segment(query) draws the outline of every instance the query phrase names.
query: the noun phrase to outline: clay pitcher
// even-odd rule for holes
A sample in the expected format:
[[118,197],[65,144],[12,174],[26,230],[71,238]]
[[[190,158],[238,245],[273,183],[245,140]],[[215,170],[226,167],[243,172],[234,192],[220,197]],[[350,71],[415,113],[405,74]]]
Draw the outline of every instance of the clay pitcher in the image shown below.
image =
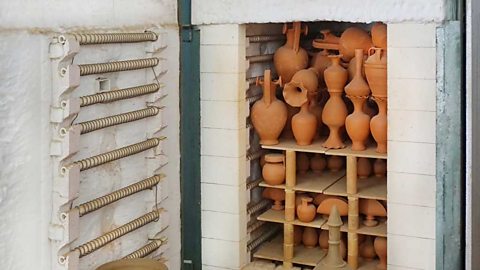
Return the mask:
[[357,174],[360,179],[364,179],[369,177],[372,171],[372,166],[369,159],[361,157],[362,158],[358,158],[357,163]]
[[376,161],[374,163],[373,170],[376,177],[381,178],[386,176],[387,168],[387,163],[385,160],[381,159],[376,159]]
[[376,22],[372,27],[371,30],[372,42],[375,47],[377,47],[385,49],[387,48],[387,28],[386,24],[380,22]]
[[270,185],[279,185],[285,183],[285,159],[283,154],[271,153],[265,155],[265,159],[266,163],[262,169],[262,175],[265,182]]
[[298,152],[296,158],[296,160],[297,170],[300,175],[305,175],[307,172],[309,168],[309,162],[310,164],[309,158],[307,154],[303,152]]
[[379,258],[379,264],[377,264],[377,269],[382,270],[386,270],[387,268],[387,238],[383,237],[376,237],[375,241],[374,242],[374,247],[375,251]]
[[305,226],[302,238],[302,241],[305,247],[308,248],[313,248],[317,245],[318,241],[318,234],[316,228],[306,227]]
[[297,216],[300,221],[308,223],[314,220],[316,215],[316,207],[312,204],[310,203],[314,200],[311,198],[302,198],[302,204],[298,206],[297,207]]
[[369,51],[369,56],[365,63],[365,72],[367,80],[372,92],[373,97],[380,97],[387,98],[387,60],[386,53],[383,53],[384,50],[381,48],[371,48]]
[[360,256],[364,258],[364,259],[368,261],[372,261],[374,259],[376,255],[372,238],[371,236],[366,236],[364,241],[360,247]]
[[297,145],[310,145],[315,137],[317,130],[317,119],[314,114],[311,113],[308,108],[309,106],[309,102],[305,102],[302,106],[300,112],[292,118],[292,128],[293,132]]
[[325,159],[322,155],[317,153],[310,159],[310,167],[315,174],[320,175],[321,175],[323,171],[326,167],[327,163]]
[[276,70],[279,76],[281,76],[285,83],[288,83],[296,72],[307,67],[309,61],[307,52],[302,48],[300,46],[300,35],[303,33],[305,36],[308,32],[308,28],[305,26],[302,30],[300,22],[294,22],[292,28],[288,28],[288,24],[284,24],[283,33],[286,34],[287,41],[283,46],[276,50],[273,61],[274,61],[275,70]]
[[344,126],[348,112],[345,104],[342,99],[343,89],[346,83],[348,75],[346,70],[340,65],[340,58],[339,54],[334,56],[330,56],[332,61],[332,65],[326,69],[324,75],[330,97],[324,107],[322,114],[322,120],[324,124],[328,126],[330,132],[327,139],[322,146],[326,148],[338,149],[345,147],[340,132],[340,128]]
[[370,127],[372,135],[377,144],[376,152],[381,153],[387,153],[387,99],[385,98],[376,97],[374,98],[379,108],[379,113],[371,119],[370,123]]

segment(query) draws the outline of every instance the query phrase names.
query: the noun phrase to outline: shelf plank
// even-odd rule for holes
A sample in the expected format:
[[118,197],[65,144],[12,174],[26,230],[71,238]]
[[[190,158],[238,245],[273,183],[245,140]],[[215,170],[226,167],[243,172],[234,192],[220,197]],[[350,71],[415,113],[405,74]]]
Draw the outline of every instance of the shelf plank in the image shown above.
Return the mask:
[[296,218],[294,222],[292,222],[292,224],[300,226],[311,227],[316,228],[320,228],[328,221],[322,217],[323,216],[317,214],[315,218],[312,222],[303,222],[297,219]]
[[260,182],[259,186],[264,187],[277,188],[281,189],[285,189],[285,184],[276,185],[272,185],[268,184],[264,181]]
[[352,142],[348,141],[346,143],[346,147],[342,149],[328,149],[325,153],[326,155],[347,156],[352,156],[370,158],[387,159],[387,154],[385,153],[377,153],[375,149],[376,149],[376,145],[375,144],[371,145],[368,145],[366,150],[360,151],[355,151],[351,149],[351,143]]
[[323,193],[327,195],[340,196],[347,196],[346,185],[346,176],[344,176],[341,178],[332,185],[326,189]]
[[370,199],[383,200],[387,200],[387,180],[385,176],[381,178],[374,176],[370,176],[369,178],[363,179],[358,178],[357,183],[358,194],[356,195],[360,198]]
[[379,221],[379,223],[378,225],[374,227],[369,227],[362,224],[364,223],[360,222],[359,227],[359,228],[357,231],[358,234],[362,234],[366,235],[377,236],[387,237],[387,223],[384,221]]
[[333,172],[327,170],[321,175],[317,175],[312,172],[307,172],[306,175],[302,176],[297,175],[297,181],[296,185],[293,189],[296,191],[312,192],[317,193],[322,193],[329,187],[345,175],[345,171],[344,170]]
[[270,222],[281,223],[285,223],[285,211],[283,210],[277,210],[269,209],[257,217],[258,220]]

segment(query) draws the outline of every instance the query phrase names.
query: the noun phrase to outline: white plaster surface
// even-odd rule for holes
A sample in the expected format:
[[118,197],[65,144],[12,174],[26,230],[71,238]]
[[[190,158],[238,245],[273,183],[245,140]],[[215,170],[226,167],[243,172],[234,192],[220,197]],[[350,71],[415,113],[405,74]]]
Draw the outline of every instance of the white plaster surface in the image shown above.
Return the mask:
[[[164,255],[171,269],[180,269],[180,202],[179,179],[179,109],[178,105],[179,51],[178,29],[176,25],[176,0],[144,0],[132,2],[120,0],[102,1],[19,1],[0,1],[0,4],[0,101],[0,269],[29,269],[50,270],[52,254],[48,236],[49,225],[52,214],[52,181],[54,169],[49,153],[52,132],[50,123],[51,81],[52,76],[48,49],[53,33],[71,32],[76,30],[91,31],[96,28],[111,31],[141,31],[156,25],[166,34],[168,47],[158,54],[164,59],[158,71],[168,69],[159,79],[165,86],[161,91],[168,95],[162,102],[166,107],[155,120],[142,120],[81,135],[79,152],[71,160],[80,159],[144,140],[162,123],[169,126],[160,133],[169,139],[161,144],[166,157],[161,160],[169,163],[161,171],[167,175],[159,191],[159,198],[167,198],[161,202],[161,206],[168,210],[169,219],[162,220],[162,225],[168,222],[169,228],[164,234],[169,238],[168,249]],[[85,171],[81,173],[80,197],[75,201],[76,205],[152,175],[147,169],[145,157],[152,152],[148,151],[125,159]],[[80,218],[80,236],[73,246],[81,244],[152,210],[154,192],[144,191]],[[147,237],[159,231],[160,224],[153,223],[127,235],[92,254],[80,259],[80,269],[92,269],[101,264],[132,252],[147,243]],[[136,44],[83,46],[75,59],[74,63],[89,63],[148,57],[145,53],[145,44]],[[147,97],[138,97],[133,99],[83,108],[75,123],[142,108],[146,106]],[[122,88],[148,83],[150,69],[101,75],[111,80],[111,87]],[[74,97],[95,93],[98,89],[96,78],[101,76],[86,76],[81,79],[81,86],[72,93]]]
[[443,20],[445,16],[445,5],[443,0],[393,0],[389,1],[377,0],[354,1],[348,0],[302,0],[298,1],[282,0],[266,0],[262,1],[250,0],[237,1],[221,0],[192,0],[192,23],[197,24],[259,23],[294,21],[335,21],[368,22],[376,21],[393,22],[413,21],[418,22],[438,22]]

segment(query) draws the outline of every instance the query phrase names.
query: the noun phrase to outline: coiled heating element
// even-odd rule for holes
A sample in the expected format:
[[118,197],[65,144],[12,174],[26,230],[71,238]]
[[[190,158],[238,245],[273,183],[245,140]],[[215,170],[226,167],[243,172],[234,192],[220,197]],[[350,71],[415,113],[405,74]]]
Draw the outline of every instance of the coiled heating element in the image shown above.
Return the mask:
[[143,33],[89,33],[81,34],[77,33],[71,34],[78,42],[81,45],[101,44],[118,43],[130,43],[152,41],[156,41],[159,37],[153,32],[147,32]]
[[260,211],[266,207],[270,205],[270,201],[268,200],[262,200],[258,202],[259,203],[249,205],[247,208],[247,214],[254,214],[259,211]]
[[159,62],[159,58],[147,58],[143,59],[139,59],[119,61],[104,63],[84,64],[78,65],[80,70],[80,76],[113,72],[134,70],[152,67],[156,66]]
[[76,124],[76,125],[80,126],[81,130],[81,134],[89,133],[90,132],[104,128],[116,125],[130,122],[138,120],[157,115],[161,109],[158,107],[150,106],[150,107],[143,109],[129,112],[112,116],[102,118],[83,122]]
[[106,163],[126,157],[132,155],[136,154],[154,147],[158,146],[161,140],[165,139],[165,137],[161,137],[157,138],[152,138],[145,141],[127,146],[108,152],[91,157],[77,161],[73,162],[74,165],[80,165],[80,171],[86,170]]
[[86,243],[79,246],[73,249],[79,251],[80,257],[87,255],[95,251],[118,238],[143,226],[154,221],[158,220],[163,209],[159,209],[148,213],[121,226],[109,232]]
[[257,238],[250,240],[247,244],[247,250],[250,251],[254,250],[264,242],[266,241],[276,234],[280,230],[277,228],[269,230],[266,231]]
[[162,246],[168,240],[164,239],[159,239],[161,240],[154,240],[141,248],[124,257],[123,259],[127,259],[142,258],[150,254]]
[[124,99],[131,98],[156,92],[159,90],[160,86],[159,84],[154,83],[150,84],[133,87],[109,91],[80,97],[80,106],[82,107],[100,103],[107,103],[115,101]]
[[75,208],[78,208],[80,217],[99,209],[103,207],[119,200],[126,197],[144,190],[150,189],[157,185],[164,176],[162,175],[155,175],[145,179],[103,196],[79,205]]

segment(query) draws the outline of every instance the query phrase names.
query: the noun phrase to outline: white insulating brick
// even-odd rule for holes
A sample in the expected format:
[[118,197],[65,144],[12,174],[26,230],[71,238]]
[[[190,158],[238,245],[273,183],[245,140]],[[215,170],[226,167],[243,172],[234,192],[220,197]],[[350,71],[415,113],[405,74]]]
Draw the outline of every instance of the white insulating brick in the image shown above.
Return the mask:
[[408,173],[416,174],[435,175],[436,171],[436,148],[435,144],[427,143],[399,142],[395,141],[388,141],[388,158],[387,169],[388,171]]
[[245,128],[241,129],[226,129],[206,128],[202,128],[201,133],[201,154],[204,155],[218,156],[229,157],[238,157],[245,156],[246,152],[245,145],[247,145],[246,130]]
[[200,45],[245,45],[246,41],[246,34],[244,25],[232,24],[222,24],[218,25],[206,25],[200,26]]
[[203,155],[201,158],[201,182],[204,183],[220,184],[225,185],[237,186],[240,184],[245,182],[246,177],[245,168],[248,163],[245,156],[237,157],[230,157],[208,156]]
[[245,183],[241,184],[237,186],[230,186],[215,184],[201,183],[201,206],[202,210],[221,212],[236,214],[246,214],[246,206],[248,202],[246,187]]
[[247,234],[246,217],[245,215],[218,212],[210,211],[202,211],[202,237],[222,240],[235,241],[239,241],[246,238]]
[[388,110],[404,110],[427,111],[436,112],[436,81],[433,79],[402,79],[388,78]]
[[393,172],[389,172],[387,177],[388,181],[387,187],[388,189],[388,202],[394,203],[420,206],[435,207],[436,203],[436,179],[434,175],[424,175]]
[[388,24],[388,47],[398,48],[405,47],[413,48],[420,47],[432,48],[436,46],[436,24],[430,23],[395,23],[393,24]]
[[246,128],[245,101],[201,101],[201,126],[210,128],[237,129],[242,128]]
[[206,238],[202,238],[202,263],[206,265],[228,268],[229,269],[239,269],[244,266],[247,262],[247,247],[246,240],[238,241],[229,241],[213,239]]
[[[388,202],[388,232],[393,234],[417,237],[435,239],[435,208],[431,207],[416,206],[399,204]],[[409,196],[406,193],[405,196]]]
[[436,79],[436,48],[388,48],[388,66],[387,68],[388,78],[424,79]]
[[436,143],[436,112],[416,111],[412,111],[390,110],[388,113],[388,139],[392,141],[417,142],[428,143]]
[[200,71],[203,72],[226,73],[240,73],[245,72],[246,67],[245,50],[245,46],[241,45],[237,46],[229,45],[200,45]]
[[406,267],[417,269],[425,269],[431,270],[435,269],[435,240],[431,239],[388,234],[388,243],[387,252],[388,264],[391,265]]
[[209,73],[201,72],[200,77],[201,100],[235,101],[245,101],[246,77],[245,72],[235,73]]

